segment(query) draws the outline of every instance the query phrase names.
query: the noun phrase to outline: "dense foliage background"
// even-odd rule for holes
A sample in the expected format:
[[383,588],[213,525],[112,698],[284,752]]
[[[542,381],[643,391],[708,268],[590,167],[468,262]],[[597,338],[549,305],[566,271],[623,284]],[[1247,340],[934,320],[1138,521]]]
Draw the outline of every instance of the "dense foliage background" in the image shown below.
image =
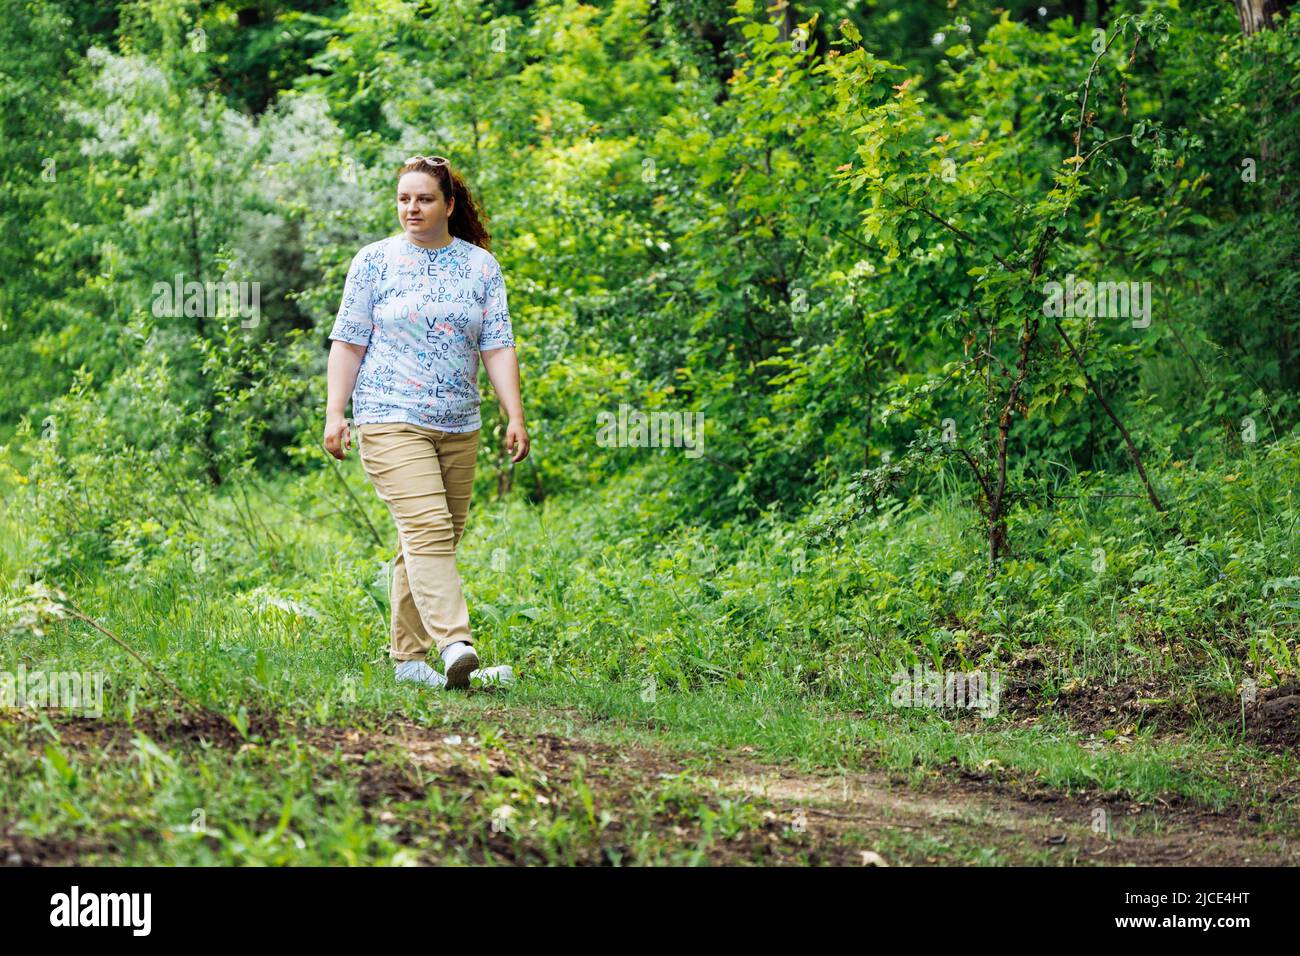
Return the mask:
[[[553,673],[653,674],[681,686],[774,681],[870,701],[898,661],[1009,661],[1038,643],[1065,667],[1182,671],[1231,690],[1247,672],[1270,684],[1296,674],[1296,481],[1300,474],[1300,292],[1297,288],[1300,17],[1285,13],[1248,36],[1230,2],[1025,3],[701,0],[259,0],[255,2],[6,0],[0,31],[3,196],[0,257],[0,437],[8,526],[6,587],[45,580],[103,595],[141,589],[278,604],[308,633],[326,630],[370,660],[386,645],[384,562],[392,552],[392,526],[354,461],[336,464],[321,449],[327,335],[354,250],[395,231],[394,172],[413,151],[453,156],[484,206],[510,297],[534,453],[514,469],[500,447],[503,424],[488,393],[476,512],[462,559],[477,631],[499,654]],[[704,414],[704,452],[599,445],[596,418],[621,407]],[[155,285],[189,280],[258,282],[261,315],[157,315]],[[1052,314],[1050,284],[1084,281],[1148,288],[1150,314]]]

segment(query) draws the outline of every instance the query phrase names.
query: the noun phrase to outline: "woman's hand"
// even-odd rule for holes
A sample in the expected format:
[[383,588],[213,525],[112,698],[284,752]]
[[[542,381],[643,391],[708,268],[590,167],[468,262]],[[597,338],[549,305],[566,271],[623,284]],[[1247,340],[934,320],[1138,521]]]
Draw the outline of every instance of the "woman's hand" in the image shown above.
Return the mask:
[[516,463],[524,459],[530,452],[530,439],[526,428],[522,421],[512,420],[507,425],[505,444],[507,451],[513,452],[512,463]]
[[325,450],[338,460],[345,460],[347,451],[351,449],[351,438],[348,424],[344,414],[348,399],[352,392],[368,345],[355,344],[336,339],[331,344],[327,367],[328,388],[326,406],[326,418],[323,442]]
[[326,417],[323,443],[325,448],[331,455],[340,460],[345,460],[347,451],[352,447],[350,432],[346,418],[342,412],[336,411],[328,411]]
[[480,352],[485,369],[496,393],[501,410],[508,420],[505,442],[506,451],[513,452],[512,463],[520,462],[529,454],[530,440],[524,422],[524,413],[520,396],[519,371],[515,346],[509,346]]

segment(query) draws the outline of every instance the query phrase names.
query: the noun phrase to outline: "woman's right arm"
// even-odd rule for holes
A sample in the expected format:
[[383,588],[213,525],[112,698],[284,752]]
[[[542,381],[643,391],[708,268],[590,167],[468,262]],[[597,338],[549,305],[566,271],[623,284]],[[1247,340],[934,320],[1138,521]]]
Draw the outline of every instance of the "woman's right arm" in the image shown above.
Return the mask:
[[327,368],[327,401],[324,446],[327,451],[337,459],[344,460],[347,451],[351,449],[351,439],[345,415],[346,405],[353,390],[361,363],[368,346],[349,343],[335,339],[331,344]]

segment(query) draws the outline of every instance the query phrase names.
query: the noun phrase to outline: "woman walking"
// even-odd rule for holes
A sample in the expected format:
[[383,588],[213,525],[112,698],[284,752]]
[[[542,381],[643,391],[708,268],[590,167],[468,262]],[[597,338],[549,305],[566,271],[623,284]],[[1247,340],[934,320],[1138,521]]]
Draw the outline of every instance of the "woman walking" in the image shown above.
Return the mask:
[[[480,669],[455,556],[469,510],[481,425],[477,376],[479,355],[508,418],[506,445],[516,463],[530,453],[519,388],[519,374],[503,276],[468,188],[444,157],[413,156],[398,171],[397,212],[403,233],[364,246],[352,260],[331,337],[324,446],[335,458],[344,459],[352,441],[344,409],[350,395],[360,458],[372,487],[389,508],[400,536],[391,576],[391,655],[398,678],[440,687],[465,687],[472,677],[507,683],[514,678],[508,667]],[[441,674],[426,662],[428,653],[435,644],[445,670]]]

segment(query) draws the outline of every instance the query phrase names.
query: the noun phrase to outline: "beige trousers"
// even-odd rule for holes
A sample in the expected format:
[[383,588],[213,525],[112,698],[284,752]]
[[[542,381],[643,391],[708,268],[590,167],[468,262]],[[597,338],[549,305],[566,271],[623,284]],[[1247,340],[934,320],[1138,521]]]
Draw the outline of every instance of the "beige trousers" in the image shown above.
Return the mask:
[[434,643],[439,652],[458,640],[472,645],[467,607],[454,554],[464,529],[470,505],[480,431],[451,433],[400,422],[357,425],[359,456],[373,488],[388,507],[399,532],[398,550],[392,564],[390,656],[397,660],[423,660]]

